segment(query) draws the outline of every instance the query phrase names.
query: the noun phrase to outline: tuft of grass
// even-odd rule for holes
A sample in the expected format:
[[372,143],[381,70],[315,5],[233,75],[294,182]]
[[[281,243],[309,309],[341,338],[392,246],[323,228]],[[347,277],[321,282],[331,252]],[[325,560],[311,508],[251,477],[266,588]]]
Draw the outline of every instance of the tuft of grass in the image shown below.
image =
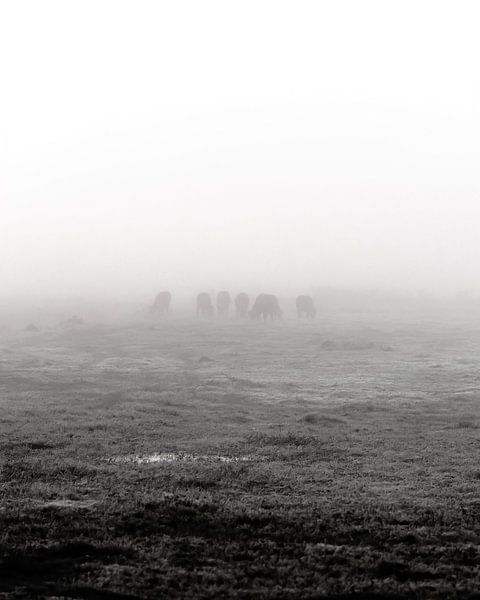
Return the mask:
[[285,431],[276,433],[254,432],[247,436],[246,443],[250,445],[249,451],[255,454],[255,451],[252,446],[265,458],[273,459],[276,461],[286,462],[293,461],[308,464],[312,461],[329,461],[337,458],[342,455],[344,451],[315,435],[307,435],[291,431]]
[[213,359],[207,356],[203,355],[198,360],[199,363],[202,364],[209,363],[213,363],[214,361]]
[[375,348],[374,342],[370,341],[355,340],[351,340],[335,341],[329,339],[324,341],[321,345],[322,349],[332,351],[358,351],[371,350]]
[[302,416],[298,421],[312,425],[318,425],[320,424],[325,425],[329,425],[342,424],[346,422],[339,418],[326,415],[322,415],[315,413],[309,413]]
[[31,450],[48,450],[57,448],[63,446],[60,444],[56,444],[43,441],[35,441],[37,442],[32,442],[25,444],[27,445],[25,446]]
[[468,419],[463,419],[454,424],[452,428],[457,429],[478,429],[480,426],[476,421]]
[[254,432],[247,436],[247,442],[258,445],[271,446],[306,446],[319,443],[320,441],[316,436],[299,434],[292,432],[276,433],[272,434],[261,432]]

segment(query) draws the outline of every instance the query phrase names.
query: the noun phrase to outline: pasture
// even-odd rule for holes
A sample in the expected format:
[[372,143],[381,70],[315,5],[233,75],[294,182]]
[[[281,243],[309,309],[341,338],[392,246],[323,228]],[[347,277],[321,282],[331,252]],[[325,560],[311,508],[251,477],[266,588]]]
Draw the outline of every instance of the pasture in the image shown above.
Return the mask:
[[272,323],[173,316],[169,319],[87,323],[74,328],[44,328],[40,332],[4,329],[0,335],[0,598],[136,599],[181,598],[479,598],[480,584],[480,318],[379,315],[342,312],[319,316],[313,323],[289,318]]

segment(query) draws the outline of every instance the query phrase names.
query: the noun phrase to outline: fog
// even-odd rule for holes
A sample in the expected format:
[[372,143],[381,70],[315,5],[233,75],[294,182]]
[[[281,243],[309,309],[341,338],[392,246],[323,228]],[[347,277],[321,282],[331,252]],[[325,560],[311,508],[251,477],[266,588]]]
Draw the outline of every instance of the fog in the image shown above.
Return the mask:
[[288,2],[259,0],[238,2],[34,2],[9,0],[0,9],[0,51],[2,67],[1,146],[0,295],[147,296],[163,288],[184,293],[228,287],[238,290],[307,291],[323,286],[451,294],[480,291],[480,215],[478,166],[480,157],[478,8],[474,2],[347,2]]

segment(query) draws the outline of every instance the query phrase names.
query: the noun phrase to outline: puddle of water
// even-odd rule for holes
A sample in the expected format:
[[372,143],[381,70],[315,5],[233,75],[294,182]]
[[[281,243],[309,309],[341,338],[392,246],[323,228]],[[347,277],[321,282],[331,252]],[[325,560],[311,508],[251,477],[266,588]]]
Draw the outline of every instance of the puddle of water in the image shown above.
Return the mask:
[[77,500],[59,499],[40,503],[41,508],[59,508],[76,509],[89,508],[99,503],[95,500]]
[[236,462],[246,462],[251,460],[251,458],[247,456],[234,457],[218,455],[196,455],[185,453],[154,453],[149,455],[143,455],[121,456],[113,458],[113,462],[144,464],[170,463],[179,462],[200,462],[198,461],[213,462],[231,463]]

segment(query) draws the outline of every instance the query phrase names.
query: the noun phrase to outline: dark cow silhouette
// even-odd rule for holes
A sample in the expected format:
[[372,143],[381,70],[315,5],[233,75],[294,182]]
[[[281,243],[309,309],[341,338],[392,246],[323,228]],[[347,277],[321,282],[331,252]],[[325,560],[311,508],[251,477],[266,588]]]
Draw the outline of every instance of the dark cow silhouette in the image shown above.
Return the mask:
[[248,310],[250,302],[249,296],[243,292],[236,295],[235,300],[236,316],[242,318],[246,318],[248,314]]
[[259,294],[257,297],[249,313],[250,318],[253,320],[259,320],[261,317],[264,321],[269,318],[272,320],[281,318],[282,314],[277,297],[272,294]]
[[231,298],[229,291],[220,291],[217,296],[217,300],[216,302],[218,315],[221,316],[228,314],[229,306],[230,306]]
[[314,318],[316,315],[316,311],[313,300],[311,296],[303,295],[299,295],[296,300],[296,306],[298,318],[302,318],[304,316],[307,318]]
[[196,302],[196,308],[197,316],[205,317],[208,316],[213,316],[213,307],[211,299],[209,294],[205,292],[201,292],[203,293],[198,294]]
[[171,302],[171,293],[168,291],[162,291],[157,295],[151,308],[151,313],[154,314],[165,315],[169,313],[170,306]]

